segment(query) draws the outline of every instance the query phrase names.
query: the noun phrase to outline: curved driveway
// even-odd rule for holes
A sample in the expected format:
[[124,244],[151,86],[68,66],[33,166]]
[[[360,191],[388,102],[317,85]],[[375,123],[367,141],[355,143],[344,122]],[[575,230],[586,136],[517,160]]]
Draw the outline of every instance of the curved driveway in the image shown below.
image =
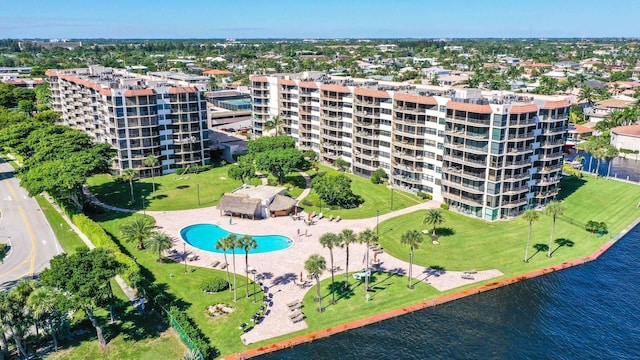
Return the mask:
[[35,199],[28,196],[27,191],[19,186],[19,180],[14,177],[13,168],[4,159],[0,159],[0,209],[1,213],[0,222],[0,243],[10,243],[10,252],[0,265],[0,289],[10,287],[21,279],[32,278],[38,274],[47,267],[51,258],[62,251],[48,222]]

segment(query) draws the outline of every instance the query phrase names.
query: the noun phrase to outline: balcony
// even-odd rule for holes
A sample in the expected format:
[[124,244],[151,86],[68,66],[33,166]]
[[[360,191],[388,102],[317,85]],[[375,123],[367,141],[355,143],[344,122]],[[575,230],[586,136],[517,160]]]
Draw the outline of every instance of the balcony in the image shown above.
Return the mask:
[[533,132],[526,132],[528,133],[520,134],[509,134],[508,136],[508,140],[518,139],[519,140],[526,140],[533,139],[535,136]]
[[515,181],[519,181],[527,179],[531,178],[530,177],[530,175],[526,172],[518,174],[508,174],[503,175],[502,179],[505,181],[510,181],[508,182]]
[[482,160],[477,159],[473,159],[466,157],[454,155],[443,155],[443,159],[446,160],[453,161],[459,163],[470,165],[476,167],[481,166],[479,167],[484,167],[487,163],[486,159]]
[[530,190],[528,186],[519,186],[521,187],[517,187],[503,190],[503,195],[516,195],[525,192],[529,192]]
[[536,192],[534,196],[538,199],[544,199],[555,196],[558,194],[558,190],[557,189],[553,189],[553,190],[546,191]]
[[509,127],[516,127],[531,126],[536,124],[536,122],[535,118],[531,119],[516,121],[509,121],[508,124]]
[[562,169],[563,164],[556,164],[554,165],[546,166],[542,167],[538,167],[537,172],[540,174],[548,174]]
[[[532,163],[531,159],[525,159],[527,160],[511,161],[507,161],[504,163],[504,167],[509,168],[515,168],[527,166],[531,166],[533,164]],[[500,167],[500,165],[496,165],[492,164],[492,167]]]
[[453,200],[472,206],[483,206],[482,199],[482,197],[476,197],[476,198],[463,195],[459,194],[455,194],[449,193],[445,191],[442,195],[446,199]]
[[355,148],[361,148],[365,149],[376,150],[376,152],[379,148],[379,144],[377,144],[374,142],[356,142],[354,145]]
[[502,203],[502,207],[507,208],[519,207],[520,206],[526,205],[528,204],[528,200],[525,198],[520,198],[522,199],[512,200],[503,200]]
[[561,152],[556,152],[545,154],[540,155],[540,156],[539,160],[546,161],[550,161],[558,159],[562,159],[564,156],[562,152],[560,151]]
[[567,131],[567,127],[563,126],[558,126],[560,127],[547,128],[543,128],[543,130],[542,134],[545,135],[553,135],[562,134],[566,132]]
[[565,141],[561,139],[560,140],[546,141],[545,141],[541,143],[541,147],[546,149],[553,148],[560,146],[563,146],[565,143]]

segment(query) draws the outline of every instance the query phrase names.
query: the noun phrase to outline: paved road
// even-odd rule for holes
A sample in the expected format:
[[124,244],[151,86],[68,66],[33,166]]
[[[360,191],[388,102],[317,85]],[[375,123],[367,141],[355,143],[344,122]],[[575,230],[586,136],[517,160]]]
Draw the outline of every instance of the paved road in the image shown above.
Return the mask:
[[11,248],[9,254],[0,265],[0,289],[12,286],[17,280],[34,277],[47,267],[51,258],[62,251],[50,226],[35,199],[28,197],[26,190],[19,186],[19,180],[13,176],[13,168],[4,159],[0,159],[0,243],[10,243]]

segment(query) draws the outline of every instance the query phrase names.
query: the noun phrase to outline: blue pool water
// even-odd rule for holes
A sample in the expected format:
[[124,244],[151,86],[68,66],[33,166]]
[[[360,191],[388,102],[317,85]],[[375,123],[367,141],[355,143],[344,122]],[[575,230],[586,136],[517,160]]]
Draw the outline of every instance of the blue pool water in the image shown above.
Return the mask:
[[[214,224],[196,224],[183,228],[180,232],[182,238],[191,245],[199,249],[211,252],[220,253],[224,252],[215,248],[215,244],[218,240],[227,236],[231,233]],[[258,245],[256,249],[252,249],[248,254],[265,253],[283,250],[293,246],[293,240],[281,235],[252,235]],[[244,252],[244,250],[238,248],[235,252]],[[235,234],[240,237],[245,234]]]

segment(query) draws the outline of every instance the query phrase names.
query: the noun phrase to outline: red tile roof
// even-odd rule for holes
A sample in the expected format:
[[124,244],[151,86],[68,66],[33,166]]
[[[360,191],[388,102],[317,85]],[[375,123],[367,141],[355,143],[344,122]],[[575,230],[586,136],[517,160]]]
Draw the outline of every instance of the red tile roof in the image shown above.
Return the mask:
[[574,132],[580,134],[584,134],[591,133],[595,130],[593,129],[583,125],[577,124],[575,124],[575,130],[569,132]]
[[229,75],[233,73],[231,71],[215,69],[208,69],[203,71],[203,75],[208,75],[212,76],[221,75]]
[[541,107],[544,109],[554,109],[558,108],[569,107],[570,105],[569,101],[567,100],[562,100],[558,101],[548,101]]
[[45,75],[50,76],[57,76],[58,72],[55,70],[46,70],[45,73]]
[[313,82],[310,82],[303,81],[299,82],[299,87],[304,88],[318,88],[317,84]]
[[291,85],[295,86],[296,84],[294,80],[284,79],[279,79],[279,85]]
[[111,89],[103,88],[105,89],[100,89],[99,92],[101,95],[111,96],[112,94],[112,93]]
[[198,92],[198,89],[194,87],[170,87],[168,91],[169,94],[188,93],[194,92]]
[[394,95],[394,99],[399,101],[403,101],[423,104],[430,105],[435,105],[437,104],[436,100],[432,97],[422,96],[403,93],[395,93]]
[[252,82],[268,82],[267,77],[261,76],[254,76],[256,77],[251,77],[250,80]]
[[341,93],[350,93],[349,87],[343,86],[326,84],[321,84],[320,89],[324,91],[329,91]]
[[370,97],[379,98],[390,98],[390,94],[386,91],[374,90],[362,88],[356,88],[354,91],[355,95],[370,96]]
[[460,102],[448,101],[446,105],[447,108],[464,111],[478,113],[492,113],[492,108],[488,105],[484,105],[472,104]]
[[152,89],[137,89],[133,90],[127,90],[124,92],[124,96],[128,97],[139,96],[146,96],[155,95],[156,91]]
[[618,135],[623,135],[636,137],[640,137],[640,125],[631,125],[627,126],[623,126],[615,127],[611,129],[611,132]]
[[534,104],[528,104],[526,105],[513,105],[510,110],[511,115],[512,114],[517,114],[533,112],[537,112],[538,110],[537,106]]

